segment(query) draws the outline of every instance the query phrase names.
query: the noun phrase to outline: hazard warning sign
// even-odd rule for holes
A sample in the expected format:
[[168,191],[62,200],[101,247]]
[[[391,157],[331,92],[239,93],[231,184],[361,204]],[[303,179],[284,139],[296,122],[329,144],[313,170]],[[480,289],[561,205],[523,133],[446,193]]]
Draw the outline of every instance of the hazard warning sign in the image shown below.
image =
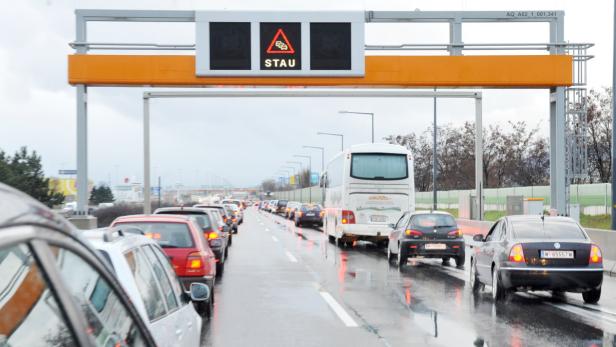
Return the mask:
[[261,23],[260,25],[260,46],[261,50],[260,59],[261,70],[301,70],[301,23]]

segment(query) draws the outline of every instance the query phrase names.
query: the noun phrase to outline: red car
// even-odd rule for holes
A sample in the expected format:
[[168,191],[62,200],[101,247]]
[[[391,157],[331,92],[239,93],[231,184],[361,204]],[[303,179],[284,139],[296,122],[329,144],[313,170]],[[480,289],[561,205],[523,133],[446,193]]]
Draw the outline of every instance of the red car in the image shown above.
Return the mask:
[[[170,260],[185,290],[189,289],[191,283],[202,283],[207,284],[213,294],[216,274],[216,265],[215,256],[194,217],[178,215],[131,215],[117,218],[110,226],[129,225],[141,229],[147,237],[154,239],[159,244]],[[213,299],[208,302],[201,302],[196,305],[197,311],[203,316],[211,314]]]

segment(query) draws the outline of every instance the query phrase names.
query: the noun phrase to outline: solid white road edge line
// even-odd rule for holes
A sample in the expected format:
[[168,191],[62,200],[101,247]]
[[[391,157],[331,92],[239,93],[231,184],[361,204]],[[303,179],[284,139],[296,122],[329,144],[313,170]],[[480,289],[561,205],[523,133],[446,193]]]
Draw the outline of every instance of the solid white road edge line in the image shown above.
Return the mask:
[[293,254],[292,254],[287,250],[285,250],[285,253],[291,262],[296,262],[294,263],[298,262],[298,261]]
[[329,293],[324,291],[320,291],[319,293],[325,301],[336,314],[343,323],[348,327],[358,327],[358,325],[353,319],[335,299]]

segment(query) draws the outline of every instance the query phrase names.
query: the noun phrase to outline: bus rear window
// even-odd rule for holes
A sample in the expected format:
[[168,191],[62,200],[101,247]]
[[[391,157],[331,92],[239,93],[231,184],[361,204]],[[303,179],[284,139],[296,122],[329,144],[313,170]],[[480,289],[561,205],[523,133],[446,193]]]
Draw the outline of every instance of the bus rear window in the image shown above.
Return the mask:
[[357,153],[352,154],[351,163],[351,177],[359,179],[374,180],[395,180],[408,178],[408,165],[407,156],[403,154],[373,153]]

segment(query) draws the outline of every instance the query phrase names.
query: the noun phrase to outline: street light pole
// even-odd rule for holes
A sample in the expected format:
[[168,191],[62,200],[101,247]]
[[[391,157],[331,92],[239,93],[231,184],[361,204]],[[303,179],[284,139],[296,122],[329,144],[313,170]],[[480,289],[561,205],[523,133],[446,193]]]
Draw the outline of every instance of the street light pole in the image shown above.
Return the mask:
[[[433,209],[437,211],[437,100],[436,95],[433,100],[433,112],[434,110],[433,119],[433,160],[433,171],[432,175],[433,181]],[[434,88],[434,89],[436,93],[436,88]]]
[[309,177],[308,181],[309,195],[309,199],[308,203],[312,203],[311,194],[311,190],[312,185],[311,180],[312,175],[311,166],[312,168],[311,160],[311,156],[307,155],[294,155],[294,157],[305,158],[309,159],[308,160],[308,169]]
[[300,189],[300,202],[303,202],[303,190],[302,186],[301,173],[303,170],[303,163],[299,162],[291,161],[287,161],[287,163],[292,164],[299,164],[300,168],[298,176],[298,178]]
[[616,90],[616,2],[615,0],[614,5],[613,39],[614,43],[613,50],[613,69],[612,92],[612,128],[611,151],[611,188],[612,192],[611,225],[611,230],[616,230],[616,159],[616,121],[615,112],[616,106],[614,100],[614,94]]
[[366,112],[346,111],[340,111],[337,113],[342,114],[347,114],[366,115],[370,115],[371,117],[371,135],[372,143],[374,143],[374,113],[370,112]]
[[322,135],[337,136],[341,138],[341,151],[345,150],[344,149],[344,135],[342,134],[331,133],[323,132],[317,132],[318,135]]
[[321,201],[323,207],[324,205],[325,197],[324,190],[325,188],[321,178],[323,175],[325,171],[324,164],[324,147],[303,145],[305,146],[302,147],[305,148],[317,149],[321,151],[321,162],[322,166],[321,167],[321,171],[319,177],[319,185],[321,188]]

